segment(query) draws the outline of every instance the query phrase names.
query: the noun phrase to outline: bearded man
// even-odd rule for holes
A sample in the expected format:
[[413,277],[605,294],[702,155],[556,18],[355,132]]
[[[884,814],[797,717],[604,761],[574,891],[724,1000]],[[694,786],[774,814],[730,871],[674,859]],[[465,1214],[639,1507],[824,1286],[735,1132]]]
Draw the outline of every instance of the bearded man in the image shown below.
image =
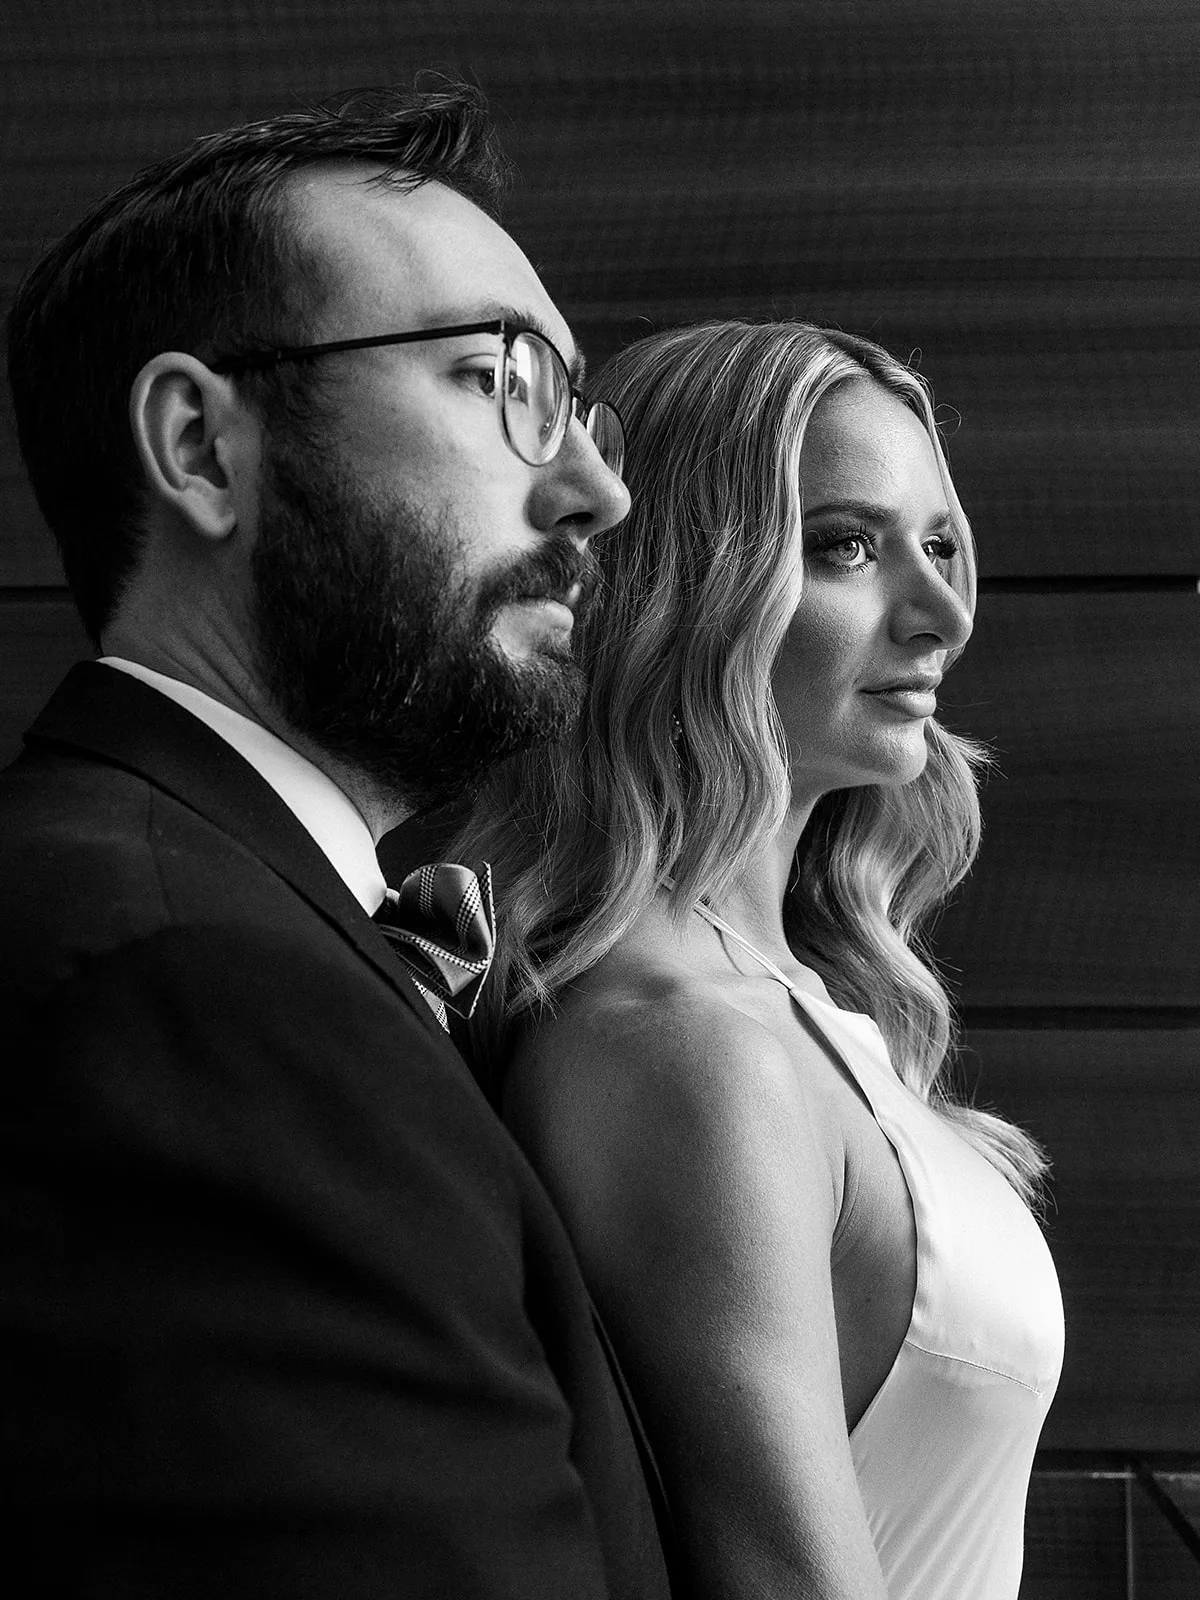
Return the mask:
[[10,317],[10,374],[25,462],[98,657],[68,674],[0,783],[1,986],[8,1045],[0,1180],[5,1566],[26,1572],[22,1593],[108,1597],[655,1597],[667,1586],[636,1430],[557,1215],[446,1035],[444,1005],[467,1011],[487,967],[489,884],[462,868],[425,869],[398,892],[386,888],[373,846],[389,828],[470,784],[501,756],[559,732],[579,705],[570,629],[595,582],[589,540],[625,515],[619,420],[579,396],[580,361],[568,329],[525,256],[489,214],[502,172],[478,97],[455,87],[435,94],[375,93],[214,135],[139,175],[75,228],[28,275]]

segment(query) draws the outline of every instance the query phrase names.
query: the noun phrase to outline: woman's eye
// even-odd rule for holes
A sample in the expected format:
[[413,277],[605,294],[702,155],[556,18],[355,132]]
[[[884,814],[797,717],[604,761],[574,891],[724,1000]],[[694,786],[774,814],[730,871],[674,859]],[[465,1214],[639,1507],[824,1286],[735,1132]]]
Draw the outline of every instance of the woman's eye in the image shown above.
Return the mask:
[[959,553],[959,546],[956,540],[947,536],[943,536],[928,541],[925,546],[926,551],[933,562],[948,563]]
[[814,543],[811,553],[813,558],[823,560],[836,567],[846,570],[855,570],[865,565],[872,555],[872,548],[868,538],[861,534],[833,535]]

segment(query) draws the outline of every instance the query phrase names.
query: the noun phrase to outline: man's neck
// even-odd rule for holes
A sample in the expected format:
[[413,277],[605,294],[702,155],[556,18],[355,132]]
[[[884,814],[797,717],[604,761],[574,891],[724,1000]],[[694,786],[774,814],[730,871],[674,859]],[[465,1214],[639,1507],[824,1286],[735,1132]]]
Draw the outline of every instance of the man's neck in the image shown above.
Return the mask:
[[293,727],[279,712],[252,672],[236,659],[223,668],[183,643],[170,649],[124,637],[116,629],[102,639],[102,654],[127,660],[189,686],[271,732],[325,774],[345,794],[362,817],[375,842],[410,816],[413,810],[391,795],[382,795],[378,785],[359,769],[335,758],[310,737]]

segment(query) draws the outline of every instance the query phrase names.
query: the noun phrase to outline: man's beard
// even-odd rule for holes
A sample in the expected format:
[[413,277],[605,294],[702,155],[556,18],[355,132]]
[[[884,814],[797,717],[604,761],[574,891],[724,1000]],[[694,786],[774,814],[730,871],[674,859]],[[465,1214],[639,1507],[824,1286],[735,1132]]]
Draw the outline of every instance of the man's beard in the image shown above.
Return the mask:
[[436,523],[399,499],[383,504],[357,487],[343,467],[329,464],[306,442],[277,432],[267,447],[258,538],[252,556],[259,664],[271,700],[289,724],[334,758],[368,777],[387,800],[422,810],[473,788],[499,759],[562,735],[579,715],[584,679],[565,645],[517,662],[490,638],[493,622],[504,603],[533,596],[562,599],[575,584],[583,585],[581,609],[597,585],[596,560],[566,535],[554,535],[542,549],[470,581],[462,571],[461,542],[444,519]]

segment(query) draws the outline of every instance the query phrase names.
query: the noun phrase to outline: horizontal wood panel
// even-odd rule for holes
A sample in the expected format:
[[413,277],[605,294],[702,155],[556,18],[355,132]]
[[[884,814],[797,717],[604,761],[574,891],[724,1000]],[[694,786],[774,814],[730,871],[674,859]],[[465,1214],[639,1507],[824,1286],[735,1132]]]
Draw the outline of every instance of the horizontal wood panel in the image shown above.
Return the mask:
[[[149,24],[143,6],[128,3],[63,12],[16,0],[0,71],[10,159],[0,170],[0,298],[50,239],[130,170],[199,133],[359,83],[406,78],[428,63],[482,81],[521,173],[507,217],[597,358],[647,328],[727,315],[802,315],[872,333],[905,357],[917,347],[942,400],[963,416],[952,448],[963,497],[981,532],[985,573],[1200,573],[1196,518],[1200,455],[1194,428],[1200,327],[1194,219],[1200,198],[1200,106],[1193,91],[1200,13],[1159,0],[1046,15],[1038,0],[946,6],[939,0],[869,3],[651,0],[644,7],[447,0],[435,9],[411,0],[234,1],[215,15],[192,0],[162,0]],[[60,577],[5,429],[0,437],[0,583],[54,584]]]
[[941,688],[941,715],[950,726],[988,741],[997,764],[984,790],[985,838],[979,862],[942,921],[935,944],[968,1007],[1194,1005],[1200,1002],[1200,828],[1200,596],[1187,593],[995,594],[981,598],[973,639]]
[[973,635],[939,690],[939,715],[950,727],[988,742],[997,767],[988,796],[997,805],[1019,786],[1046,799],[1081,800],[1089,797],[1172,798],[1200,793],[1200,594],[1185,592],[986,593],[979,602]]
[[969,1008],[1020,1007],[1196,1007],[1200,1002],[1200,907],[1196,890],[1200,877],[1195,801],[1108,802],[1102,796],[1044,803],[1016,796],[1010,801],[985,805],[985,845],[978,865],[935,931],[934,949],[963,1005]]
[[[1200,1568],[1176,1532],[1157,1509],[1141,1484],[1111,1473],[1093,1477],[1083,1470],[1063,1471],[1043,1455],[1032,1476],[1027,1507],[1025,1565],[1019,1600],[1127,1600],[1126,1522],[1128,1513],[1135,1595],[1141,1600],[1193,1600],[1200,1587]],[[1200,1473],[1157,1470],[1159,1481],[1186,1514],[1194,1505],[1200,1510]]]
[[1125,1542],[1125,1484],[1119,1480],[1093,1480],[1034,1472],[1029,1489],[1026,1518],[1026,1556],[1018,1600],[1127,1600]]
[[1142,1451],[1195,1449],[1200,1435],[1200,1192],[1196,1179],[1196,1131],[1200,1124],[1200,1030],[1168,1029],[972,1030],[967,1035],[961,1078],[979,1104],[994,1106],[1030,1130],[1044,1144],[1053,1162],[1052,1206],[1047,1215],[1047,1234],[1062,1282],[1067,1319],[1067,1349],[1063,1378],[1043,1436],[1045,1447]]
[[38,511],[32,491],[17,464],[17,448],[11,427],[0,428],[0,443],[9,457],[0,473],[0,586],[60,586],[65,579],[52,537]]
[[72,604],[66,598],[0,599],[0,767],[6,766],[20,751],[21,737],[68,668],[77,661],[95,655]]

